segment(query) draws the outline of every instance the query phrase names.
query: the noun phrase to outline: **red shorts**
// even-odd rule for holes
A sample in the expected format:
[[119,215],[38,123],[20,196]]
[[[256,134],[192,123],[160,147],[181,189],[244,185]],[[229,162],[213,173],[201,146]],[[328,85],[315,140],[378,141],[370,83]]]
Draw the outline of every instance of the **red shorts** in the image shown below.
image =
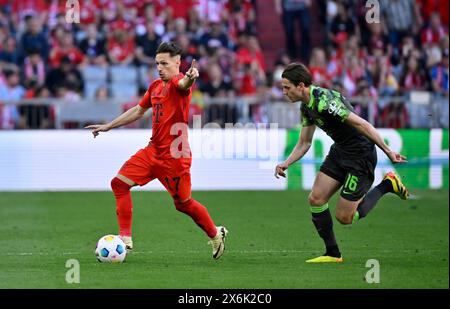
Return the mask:
[[156,157],[154,148],[150,146],[140,150],[127,161],[124,164],[119,171],[118,174],[122,175],[142,186],[157,178],[171,195],[176,200],[185,200],[191,197],[191,183],[190,170],[192,158],[174,158],[162,159]]

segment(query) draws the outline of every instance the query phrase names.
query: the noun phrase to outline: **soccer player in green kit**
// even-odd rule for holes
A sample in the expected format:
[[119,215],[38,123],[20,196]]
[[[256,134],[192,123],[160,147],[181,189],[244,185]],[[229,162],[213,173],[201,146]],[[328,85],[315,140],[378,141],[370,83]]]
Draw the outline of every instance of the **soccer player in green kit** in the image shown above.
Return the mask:
[[282,163],[277,165],[275,169],[275,178],[286,177],[285,171],[289,166],[303,157],[310,148],[314,133],[317,126],[333,139],[334,143],[331,148],[316,177],[309,197],[309,201],[313,222],[326,247],[325,255],[305,261],[309,263],[336,263],[344,262],[333,231],[333,222],[328,206],[329,199],[340,189],[340,196],[336,209],[336,219],[343,224],[350,224],[366,216],[373,209],[380,198],[387,193],[393,193],[406,200],[410,194],[399,178],[394,172],[387,173],[379,184],[370,190],[372,184],[374,180],[374,172],[377,162],[376,145],[383,151],[394,164],[407,162],[405,157],[391,150],[385,143],[383,139],[372,125],[354,113],[353,108],[339,92],[312,85],[312,76],[304,64],[294,63],[287,66],[282,75],[283,94],[288,97],[291,102],[301,101],[301,116],[302,128],[299,140],[288,158]]

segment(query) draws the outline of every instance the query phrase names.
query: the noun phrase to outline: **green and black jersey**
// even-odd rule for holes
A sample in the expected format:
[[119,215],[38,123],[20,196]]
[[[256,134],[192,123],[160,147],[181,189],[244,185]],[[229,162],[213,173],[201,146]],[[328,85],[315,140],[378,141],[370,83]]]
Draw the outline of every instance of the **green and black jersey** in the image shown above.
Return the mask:
[[311,85],[310,88],[310,99],[309,103],[302,103],[300,108],[301,112],[301,120],[302,126],[316,125],[324,131],[334,140],[336,146],[341,153],[349,157],[359,157],[363,151],[373,151],[374,147],[374,143],[367,138],[350,125],[345,122],[351,112],[355,112],[353,108],[350,104],[339,92]]

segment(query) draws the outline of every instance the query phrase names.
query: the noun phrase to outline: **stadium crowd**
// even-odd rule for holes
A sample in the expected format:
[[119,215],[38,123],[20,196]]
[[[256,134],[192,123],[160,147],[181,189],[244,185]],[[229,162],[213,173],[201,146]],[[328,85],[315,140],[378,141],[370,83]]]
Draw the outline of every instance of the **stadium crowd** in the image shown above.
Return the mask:
[[[349,98],[369,98],[375,108],[375,125],[385,127],[408,127],[410,121],[405,102],[391,102],[382,98],[405,95],[412,90],[432,91],[436,97],[441,98],[448,115],[448,68],[449,62],[448,17],[448,0],[403,0],[381,1],[381,23],[367,23],[365,1],[357,0],[272,0],[285,28],[287,41],[286,48],[275,62],[268,64],[260,47],[257,25],[257,1],[244,0],[80,0],[80,23],[66,22],[66,0],[0,0],[0,129],[54,127],[54,109],[45,104],[1,104],[6,102],[25,99],[41,99],[58,98],[63,101],[76,102],[84,98],[106,102],[113,98],[124,99],[123,109],[135,105],[151,81],[157,78],[154,62],[155,53],[160,41],[177,40],[183,51],[181,71],[185,72],[193,59],[197,59],[201,77],[193,94],[192,115],[206,110],[208,120],[221,123],[240,121],[241,114],[236,104],[215,104],[214,99],[233,101],[241,97],[257,97],[259,101],[283,100],[281,85],[281,70],[291,61],[300,60],[308,64],[316,84],[341,91]],[[323,27],[323,41],[317,46],[312,46],[310,35],[311,18],[316,18]],[[263,122],[267,120],[265,104],[254,104],[250,112],[253,122]],[[295,19],[300,19],[301,48],[297,48],[292,34]],[[359,114],[368,118],[368,102],[355,102],[355,106]],[[449,126],[443,119],[441,126]],[[66,126],[78,127],[79,123]]]

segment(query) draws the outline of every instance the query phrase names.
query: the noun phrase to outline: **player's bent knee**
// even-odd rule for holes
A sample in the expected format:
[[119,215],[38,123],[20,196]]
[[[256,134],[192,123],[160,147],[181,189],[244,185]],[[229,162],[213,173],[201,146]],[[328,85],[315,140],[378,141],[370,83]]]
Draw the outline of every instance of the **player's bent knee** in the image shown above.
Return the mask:
[[312,192],[311,192],[308,199],[310,205],[313,206],[322,206],[328,202],[327,200],[318,196]]
[[116,194],[127,194],[130,190],[131,186],[120,179],[116,177],[114,177],[111,181],[111,187],[115,195]]
[[353,216],[346,214],[342,214],[336,213],[336,218],[338,222],[344,225],[347,225],[352,224]]

